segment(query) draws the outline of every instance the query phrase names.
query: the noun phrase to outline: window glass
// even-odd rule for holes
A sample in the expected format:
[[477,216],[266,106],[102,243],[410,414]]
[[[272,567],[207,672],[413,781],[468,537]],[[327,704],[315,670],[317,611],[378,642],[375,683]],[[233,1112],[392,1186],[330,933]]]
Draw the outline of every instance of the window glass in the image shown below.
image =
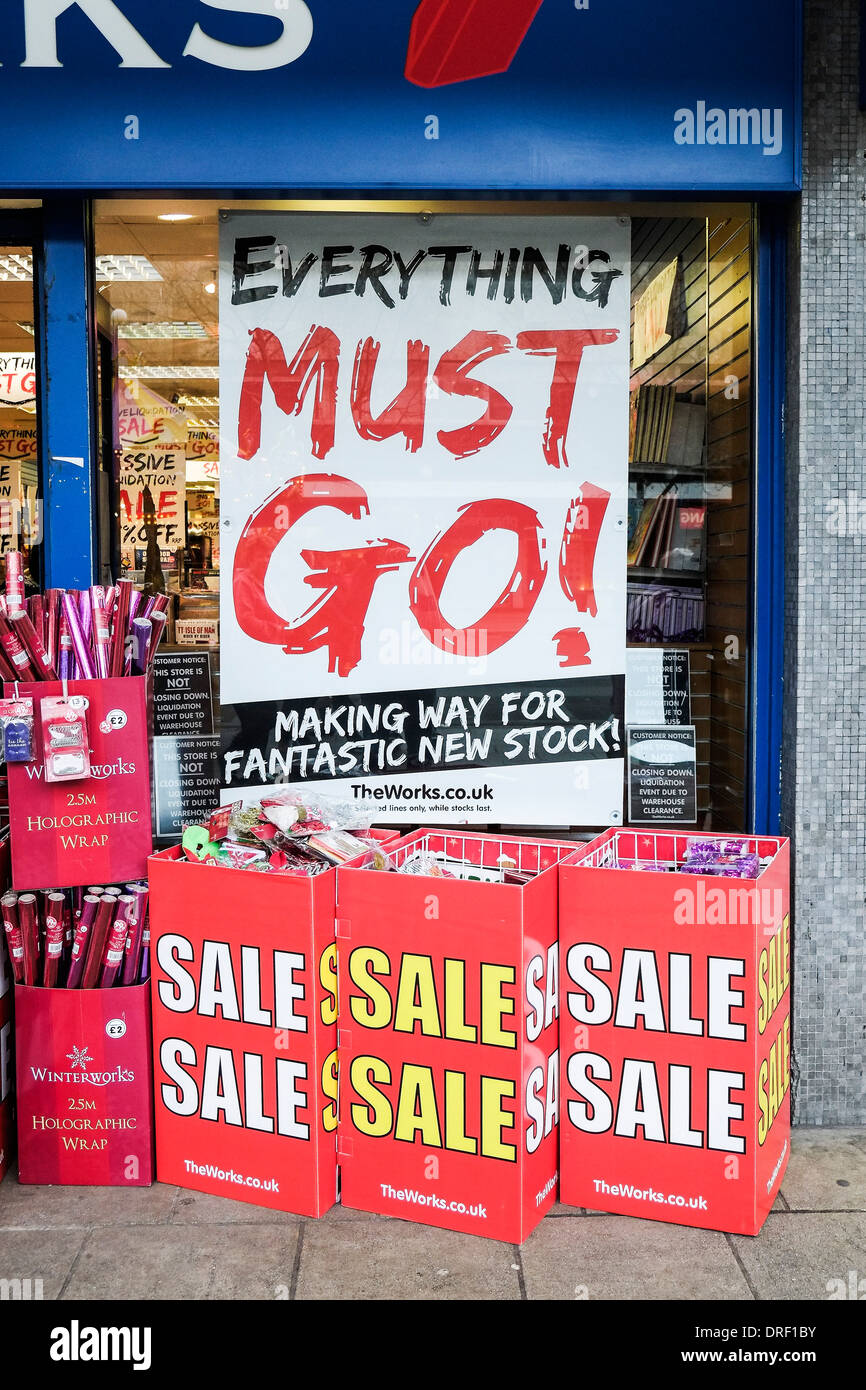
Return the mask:
[[0,549],[4,555],[13,550],[24,552],[25,590],[36,591],[39,587],[39,546],[41,538],[41,518],[37,440],[37,405],[34,314],[33,248],[21,246],[0,246]]
[[[631,215],[632,303],[628,514],[626,719],[629,733],[665,726],[665,747],[676,742],[687,774],[666,804],[629,801],[637,781],[623,768],[623,821],[737,830],[747,825],[752,448],[750,355],[752,336],[752,224],[749,209],[647,217],[636,207]],[[176,646],[209,644],[217,659],[220,568],[220,431],[218,250],[219,208],[216,203],[140,200],[97,204],[96,249],[102,347],[113,369],[111,392],[114,469],[111,503],[117,564],[149,589],[174,594],[169,634]]]

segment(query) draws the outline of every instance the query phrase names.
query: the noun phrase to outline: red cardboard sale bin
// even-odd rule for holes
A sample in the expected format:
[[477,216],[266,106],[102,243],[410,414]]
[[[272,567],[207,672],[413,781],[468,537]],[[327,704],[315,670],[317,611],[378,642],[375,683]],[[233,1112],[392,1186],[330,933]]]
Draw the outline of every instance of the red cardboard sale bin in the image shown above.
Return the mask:
[[151,799],[148,724],[148,677],[97,680],[68,681],[68,695],[86,697],[92,776],[76,781],[49,783],[44,780],[40,700],[64,693],[60,682],[5,684],[5,694],[34,699],[34,762],[8,764],[13,889],[20,891],[123,882],[143,876],[152,846]]
[[[336,1200],[337,1051],[337,987],[334,931],[335,869],[307,878],[186,862],[178,846],[152,856],[149,865],[157,1163],[159,1180],[261,1206],[320,1217]],[[369,832],[384,840],[396,838],[393,832]]]
[[[574,852],[574,845],[478,834],[418,831],[387,847],[389,858],[401,867],[411,860],[425,864],[427,872],[377,872],[357,864],[338,868],[337,930],[340,1008],[340,1097],[339,1156],[343,1205],[511,1242],[522,1242],[556,1199],[558,1134],[557,863]],[[443,870],[461,877],[441,877],[422,856],[434,856]],[[502,864],[513,864],[512,882],[503,882]]]
[[[561,866],[560,874],[560,938],[562,1002],[561,1201],[577,1206],[741,1234],[757,1235],[779,1191],[790,1150],[790,969],[789,842],[780,838],[735,836],[762,861],[758,878],[719,877],[709,872],[645,871],[682,863],[688,844],[732,838],[610,829]],[[643,872],[615,865],[642,862]]]
[[152,1086],[149,993],[147,984],[109,989],[61,989],[16,985],[15,994],[19,1176],[21,1183],[79,1185],[148,1186],[153,1180]]

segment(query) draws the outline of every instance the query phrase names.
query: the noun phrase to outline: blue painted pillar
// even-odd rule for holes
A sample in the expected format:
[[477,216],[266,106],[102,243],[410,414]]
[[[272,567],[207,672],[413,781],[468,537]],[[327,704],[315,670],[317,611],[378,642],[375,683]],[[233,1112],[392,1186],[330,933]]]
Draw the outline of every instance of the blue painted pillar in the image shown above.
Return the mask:
[[755,561],[755,590],[752,663],[752,828],[756,833],[780,834],[782,741],[785,572],[785,439],[784,428],[786,393],[786,263],[787,207],[767,204],[760,208],[757,277],[757,367],[758,385]]
[[96,430],[95,317],[93,311],[93,272],[90,204],[72,197],[44,200],[44,238],[36,288],[40,361],[39,382],[39,443],[42,472],[44,587],[83,588],[94,582],[96,534],[95,518]]

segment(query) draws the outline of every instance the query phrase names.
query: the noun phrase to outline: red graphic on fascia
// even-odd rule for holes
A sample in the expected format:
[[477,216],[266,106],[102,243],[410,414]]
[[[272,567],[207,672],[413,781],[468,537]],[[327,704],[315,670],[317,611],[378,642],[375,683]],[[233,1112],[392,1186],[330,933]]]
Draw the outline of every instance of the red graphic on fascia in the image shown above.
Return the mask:
[[415,13],[411,28],[405,71],[406,79],[421,87],[432,88],[506,72],[514,59],[541,5],[542,0],[422,0]]

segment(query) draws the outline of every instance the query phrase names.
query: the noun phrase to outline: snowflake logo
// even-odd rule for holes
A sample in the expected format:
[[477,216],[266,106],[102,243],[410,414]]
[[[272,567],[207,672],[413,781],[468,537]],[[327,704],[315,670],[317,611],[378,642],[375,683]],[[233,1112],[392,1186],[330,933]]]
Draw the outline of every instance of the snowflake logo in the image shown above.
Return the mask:
[[74,1045],[71,1053],[66,1054],[71,1063],[72,1068],[80,1067],[84,1072],[87,1068],[88,1064],[92,1063],[94,1059],[90,1057],[88,1047],[85,1045],[82,1049]]

